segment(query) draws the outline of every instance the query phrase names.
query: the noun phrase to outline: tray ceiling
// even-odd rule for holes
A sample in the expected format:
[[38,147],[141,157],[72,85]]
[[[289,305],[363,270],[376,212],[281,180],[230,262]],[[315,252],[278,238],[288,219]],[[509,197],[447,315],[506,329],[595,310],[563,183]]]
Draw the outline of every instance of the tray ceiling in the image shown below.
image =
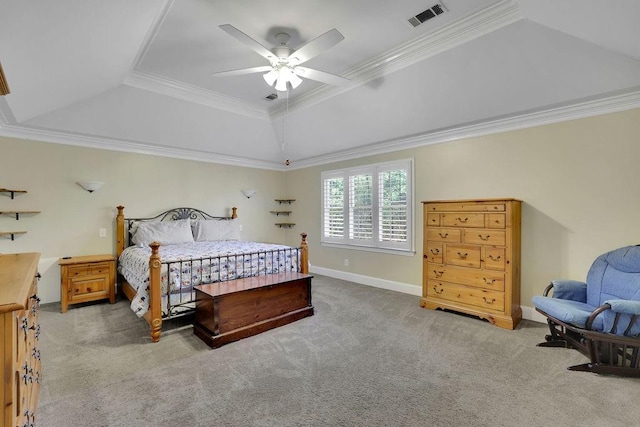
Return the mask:
[[[66,1],[64,7],[45,1],[19,2],[0,0],[0,60],[11,92],[0,98],[0,135],[253,167],[283,170],[495,132],[621,110],[640,107],[640,29],[634,17],[640,16],[640,1],[622,0],[605,4],[591,0],[494,0],[310,1],[254,0],[238,1],[210,0]],[[290,46],[296,48],[334,27],[346,38],[304,65],[351,79],[348,87],[333,87],[306,79],[298,88],[271,101],[265,97],[276,92],[257,74],[229,77],[212,77],[213,72],[265,65],[265,60],[219,28],[222,23],[234,26],[269,48],[276,46],[275,33],[285,31],[291,35]],[[447,11],[414,28],[407,20],[438,2]]]

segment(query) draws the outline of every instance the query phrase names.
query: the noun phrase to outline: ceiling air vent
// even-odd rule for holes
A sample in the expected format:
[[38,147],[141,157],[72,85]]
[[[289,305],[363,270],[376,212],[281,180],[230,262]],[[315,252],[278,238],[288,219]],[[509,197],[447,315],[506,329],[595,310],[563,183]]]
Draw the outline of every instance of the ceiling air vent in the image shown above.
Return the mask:
[[275,93],[273,93],[269,95],[264,98],[268,100],[271,101],[272,101],[278,98],[278,95]]
[[435,5],[411,18],[407,20],[413,27],[417,27],[417,26],[438,15],[442,14],[446,11],[445,7],[441,4],[435,4]]

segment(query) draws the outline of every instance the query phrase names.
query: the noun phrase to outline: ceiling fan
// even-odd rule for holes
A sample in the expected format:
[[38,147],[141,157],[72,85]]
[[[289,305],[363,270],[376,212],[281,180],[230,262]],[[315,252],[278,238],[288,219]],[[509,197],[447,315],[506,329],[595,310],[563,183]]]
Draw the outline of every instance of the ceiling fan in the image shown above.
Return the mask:
[[306,67],[300,65],[332,47],[345,38],[337,29],[332,29],[319,36],[296,50],[286,46],[291,36],[283,32],[274,35],[280,45],[270,50],[230,24],[225,24],[218,27],[268,60],[270,65],[212,73],[212,75],[217,77],[234,76],[253,73],[266,72],[263,76],[266,82],[271,86],[275,85],[275,90],[284,92],[288,90],[287,82],[294,90],[302,81],[301,77],[333,85],[344,86],[349,84],[350,80],[333,74]]

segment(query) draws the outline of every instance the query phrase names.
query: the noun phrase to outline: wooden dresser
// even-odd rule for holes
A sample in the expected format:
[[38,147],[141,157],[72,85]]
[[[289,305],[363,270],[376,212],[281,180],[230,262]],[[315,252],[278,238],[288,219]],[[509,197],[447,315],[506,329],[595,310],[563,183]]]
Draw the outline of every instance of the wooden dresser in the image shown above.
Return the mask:
[[38,341],[40,330],[38,321],[39,299],[37,295],[38,265],[40,253],[23,253],[21,254],[0,254],[0,328],[2,332],[0,359],[4,381],[0,391],[0,399],[3,403],[2,422],[0,426],[8,427],[37,425],[36,413],[38,402],[38,395],[42,378],[42,371]]
[[421,306],[431,309],[447,309],[480,317],[500,327],[514,329],[522,317],[520,302],[520,252],[521,230],[521,201],[513,199],[424,201],[423,276],[423,287]]

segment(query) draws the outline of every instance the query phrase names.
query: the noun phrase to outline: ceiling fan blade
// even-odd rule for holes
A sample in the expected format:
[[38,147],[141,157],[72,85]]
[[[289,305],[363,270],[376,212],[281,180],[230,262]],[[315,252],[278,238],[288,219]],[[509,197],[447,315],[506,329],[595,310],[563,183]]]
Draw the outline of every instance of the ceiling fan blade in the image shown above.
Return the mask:
[[270,61],[270,62],[277,59],[273,53],[268,49],[261,44],[244,33],[236,28],[229,24],[224,24],[219,26],[223,30],[230,35],[253,50],[260,55],[264,57]]
[[289,56],[289,64],[294,65],[301,64],[320,54],[324,51],[334,46],[345,38],[338,30],[334,28],[312,40],[298,49]]
[[333,85],[340,86],[348,86],[351,82],[350,80],[333,74],[309,68],[299,66],[294,68],[294,72],[301,77]]
[[261,66],[249,68],[239,69],[220,72],[213,72],[211,76],[220,77],[234,76],[255,73],[272,71],[273,67],[269,65],[266,66]]

